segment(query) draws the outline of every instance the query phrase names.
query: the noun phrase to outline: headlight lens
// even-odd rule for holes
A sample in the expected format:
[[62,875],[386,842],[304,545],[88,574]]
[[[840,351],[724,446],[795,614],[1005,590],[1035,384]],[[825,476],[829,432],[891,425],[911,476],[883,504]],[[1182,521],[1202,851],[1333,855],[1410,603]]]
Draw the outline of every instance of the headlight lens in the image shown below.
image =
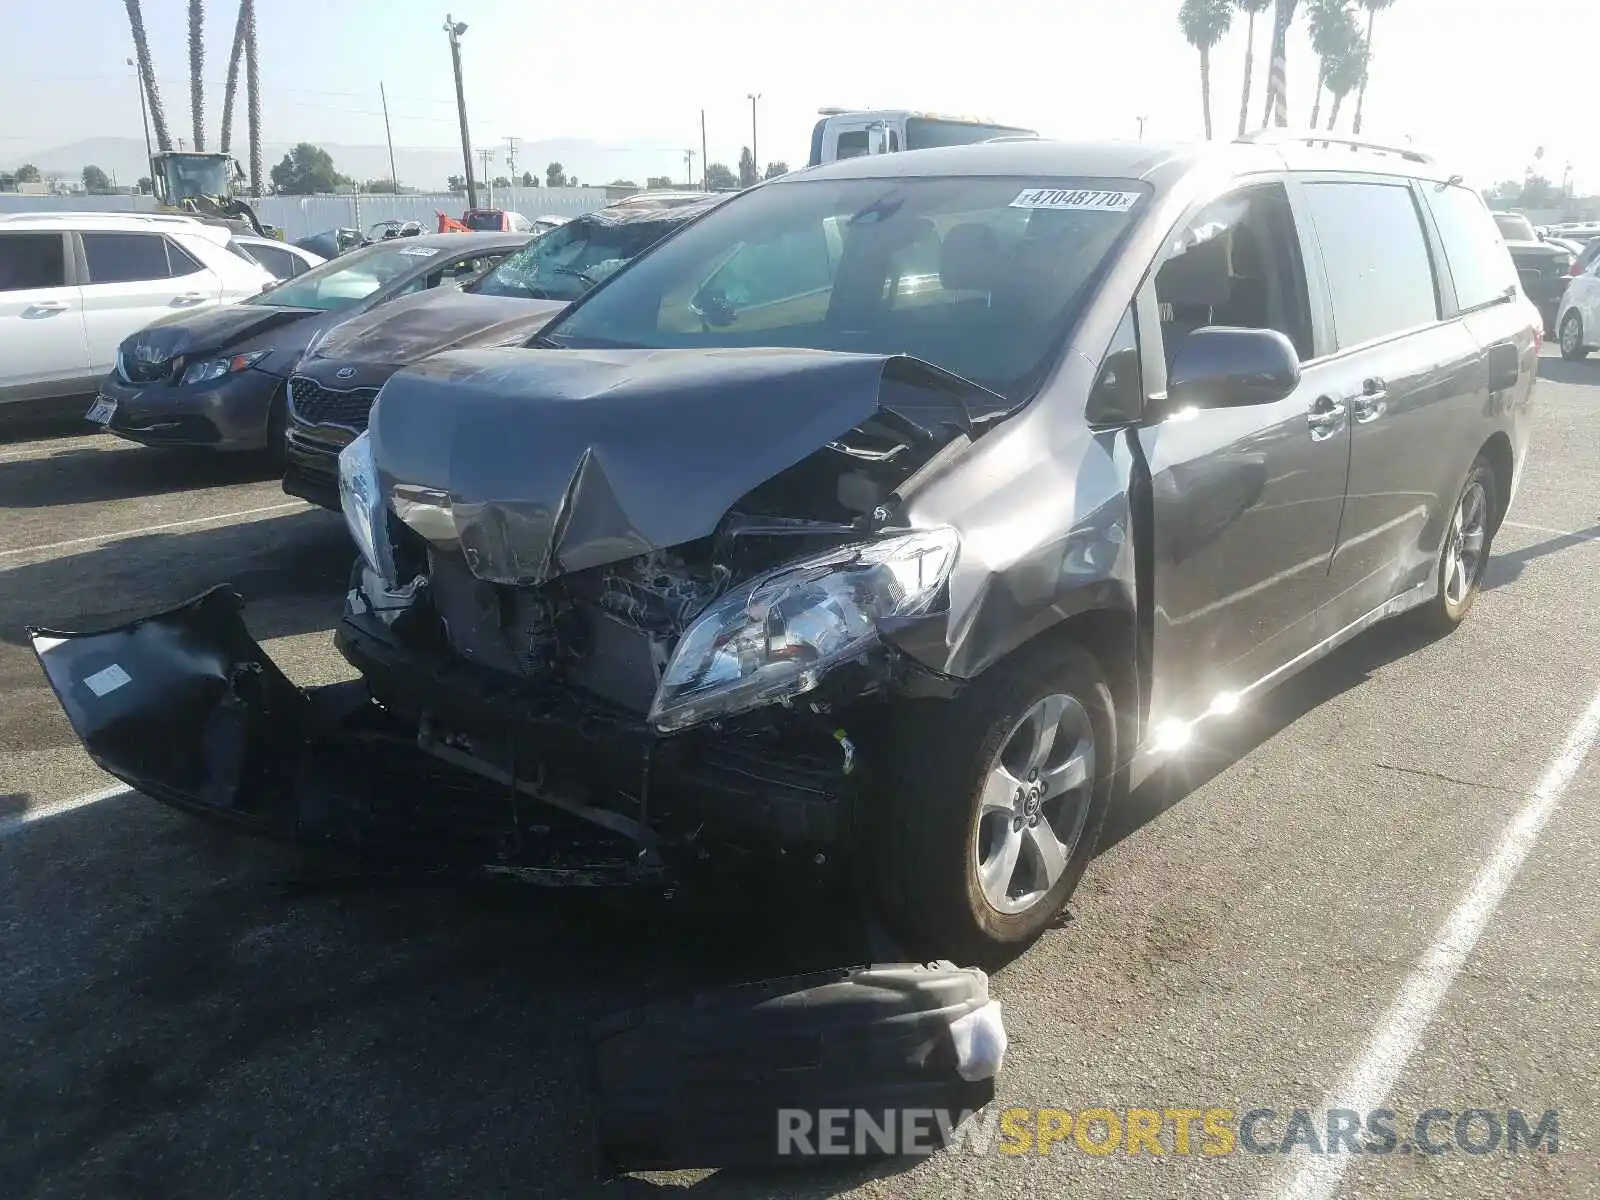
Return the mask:
[[185,369],[181,382],[186,385],[209,381],[253,366],[268,356],[269,349],[220,359],[202,361],[189,364]]
[[385,509],[372,453],[369,433],[363,432],[342,450],[339,457],[339,488],[341,507],[348,527],[367,566],[386,582],[392,582],[394,574],[389,554],[385,525]]
[[880,620],[918,615],[933,603],[956,561],[959,539],[953,529],[941,528],[913,532],[846,547],[792,563],[722,597],[701,614],[683,635],[663,674],[648,719],[659,732],[669,732],[769,704],[812,690],[831,669],[857,656],[877,640]]

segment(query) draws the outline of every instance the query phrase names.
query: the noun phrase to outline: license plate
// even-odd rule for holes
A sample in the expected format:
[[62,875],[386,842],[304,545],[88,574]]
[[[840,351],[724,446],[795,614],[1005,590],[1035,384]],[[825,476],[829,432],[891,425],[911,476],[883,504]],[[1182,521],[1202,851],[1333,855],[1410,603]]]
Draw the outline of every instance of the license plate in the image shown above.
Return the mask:
[[85,418],[90,422],[104,426],[110,422],[116,411],[116,400],[105,396],[98,396],[88,410]]

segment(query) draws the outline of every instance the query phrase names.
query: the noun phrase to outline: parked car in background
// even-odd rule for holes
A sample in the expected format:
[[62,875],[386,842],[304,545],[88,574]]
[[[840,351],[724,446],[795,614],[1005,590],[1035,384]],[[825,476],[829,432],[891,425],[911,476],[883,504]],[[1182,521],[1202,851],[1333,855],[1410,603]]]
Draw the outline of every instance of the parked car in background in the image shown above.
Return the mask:
[[[1271,132],[1224,146],[1014,141],[849,160],[754,186],[664,241],[548,323],[532,348],[454,350],[394,374],[340,465],[343,508],[360,556],[334,642],[362,680],[298,690],[253,640],[226,589],[108,633],[35,632],[36,653],[74,728],[98,764],[143,794],[261,831],[574,882],[648,879],[707,858],[841,865],[869,888],[915,958],[999,956],[1051,925],[1083,876],[1107,813],[1161,762],[1380,620],[1404,612],[1438,634],[1467,618],[1524,465],[1541,333],[1480,195],[1409,147],[1323,148]],[[902,303],[897,280],[931,251],[939,279]],[[549,836],[569,816],[589,833]]]
[[274,239],[240,235],[235,235],[234,241],[254,259],[281,281],[293,278],[327,261],[326,256],[316,254],[302,247]]
[[1538,308],[1545,322],[1546,336],[1556,336],[1557,310],[1566,287],[1574,257],[1570,252],[1541,238],[1524,214],[1499,212],[1494,214],[1494,219],[1515,264],[1522,289]]
[[526,217],[517,212],[502,209],[487,208],[465,210],[460,222],[468,229],[475,231],[502,231],[533,232],[533,225]]
[[379,388],[396,370],[441,351],[471,345],[511,345],[523,343],[565,305],[657,241],[726,200],[724,195],[700,194],[683,203],[675,196],[664,205],[637,198],[572,219],[533,241],[478,280],[449,296],[412,298],[342,324],[306,354],[290,383],[284,491],[337,511],[337,456],[366,426],[367,413]]
[[527,234],[432,236],[382,242],[346,254],[235,305],[199,313],[180,313],[155,322],[124,340],[113,369],[103,381],[88,418],[119,437],[154,446],[190,446],[229,451],[269,450],[281,454],[286,418],[285,381],[308,343],[343,319],[375,309],[400,297],[444,288],[471,279],[527,242]]
[[0,405],[58,401],[92,394],[97,381],[112,368],[118,346],[128,334],[165,315],[189,313],[254,295],[275,281],[272,275],[236,243],[228,228],[177,215],[162,214],[49,212],[0,215]]
[[1557,336],[1563,358],[1572,361],[1581,360],[1600,347],[1600,239],[1596,239],[1585,251],[1585,260],[1570,280],[1561,301]]
[[532,231],[536,236],[540,236],[567,223],[571,218],[564,216],[547,214],[534,218],[532,222]]

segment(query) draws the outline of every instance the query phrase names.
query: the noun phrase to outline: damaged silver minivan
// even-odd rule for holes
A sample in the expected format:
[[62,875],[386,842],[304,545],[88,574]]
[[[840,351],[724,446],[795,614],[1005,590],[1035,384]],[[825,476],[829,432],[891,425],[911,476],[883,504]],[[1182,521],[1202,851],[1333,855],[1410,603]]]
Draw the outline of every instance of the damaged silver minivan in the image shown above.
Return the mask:
[[151,797],[277,835],[382,856],[468,864],[559,884],[655,879],[724,853],[849,866],[917,951],[949,957],[1026,942],[1057,915],[1082,875],[1109,807],[1166,753],[1381,618],[1407,610],[1444,631],[1466,616],[1521,473],[1540,327],[1479,196],[1416,151],[1268,134],[1217,148],[1015,141],[842,161],[755,187],[690,224],[566,309],[525,348],[445,352],[392,376],[340,466],[343,509],[360,551],[335,643],[362,678],[332,688],[296,689],[250,638],[228,589],[105,633],[33,632],[48,679],[96,762]]

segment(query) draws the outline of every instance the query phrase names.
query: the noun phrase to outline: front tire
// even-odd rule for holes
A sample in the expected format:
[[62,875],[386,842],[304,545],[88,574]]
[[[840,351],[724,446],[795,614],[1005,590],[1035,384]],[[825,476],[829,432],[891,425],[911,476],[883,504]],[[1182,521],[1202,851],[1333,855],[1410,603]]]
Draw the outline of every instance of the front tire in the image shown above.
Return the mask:
[[287,383],[274,393],[270,403],[266,431],[265,451],[268,463],[281,471],[287,464]]
[[954,700],[905,704],[896,716],[895,763],[876,832],[876,888],[888,921],[921,955],[986,961],[1029,942],[1054,920],[1075,890],[1093,854],[1117,779],[1117,723],[1113,695],[1096,660],[1078,645],[1046,639],[987,671]]
[[1581,317],[1577,311],[1568,313],[1561,322],[1559,334],[1559,345],[1563,359],[1570,361],[1579,361],[1587,358],[1589,353],[1584,344],[1584,332]]
[[1439,590],[1433,600],[1418,610],[1418,621],[1431,632],[1442,635],[1453,631],[1468,615],[1479,592],[1494,533],[1498,499],[1497,480],[1487,460],[1479,456],[1469,471],[1445,532],[1438,569]]

